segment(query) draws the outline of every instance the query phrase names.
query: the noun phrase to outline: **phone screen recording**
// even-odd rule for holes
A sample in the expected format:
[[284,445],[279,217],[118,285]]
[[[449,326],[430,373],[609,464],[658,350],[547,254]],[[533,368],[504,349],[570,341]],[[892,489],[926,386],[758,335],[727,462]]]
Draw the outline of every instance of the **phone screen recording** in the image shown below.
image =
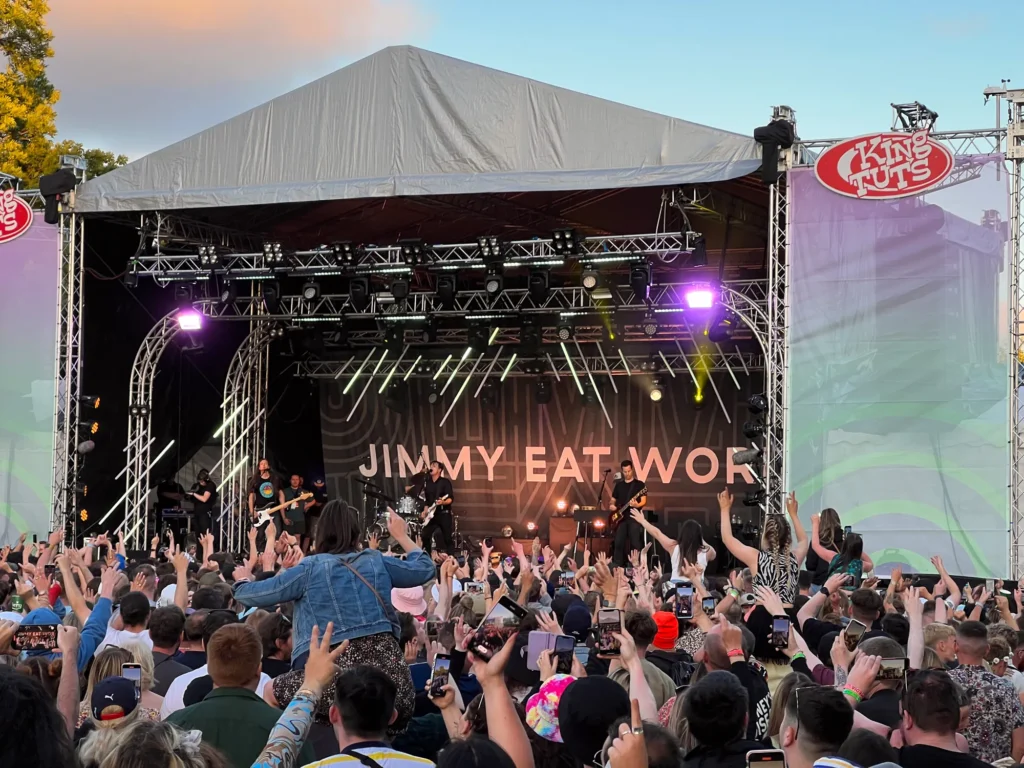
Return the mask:
[[879,672],[876,675],[876,680],[896,680],[903,679],[907,672],[909,665],[909,659],[905,658],[884,658],[880,660]]
[[616,609],[600,609],[598,620],[598,653],[604,655],[617,655],[621,652],[619,642],[612,633],[621,633],[621,612]]
[[787,648],[789,644],[791,622],[788,616],[773,616],[771,643],[774,647],[780,649]]
[[121,676],[134,682],[137,689],[141,688],[141,665],[137,663],[123,663],[121,666]]
[[849,651],[854,651],[861,637],[866,632],[866,626],[862,623],[854,619],[850,621],[845,630],[846,644]]
[[711,617],[714,613],[716,608],[716,601],[714,597],[706,597],[702,599],[702,608],[705,614]]
[[676,617],[684,619],[693,619],[693,598],[694,588],[690,585],[679,585],[676,589]]
[[428,696],[432,698],[436,698],[443,695],[443,687],[448,684],[450,675],[450,656],[442,654],[436,654],[428,692]]
[[555,639],[554,652],[557,658],[557,662],[556,673],[563,674],[570,674],[572,670],[572,664],[575,645],[575,640],[572,636],[556,635]]
[[14,631],[11,646],[14,650],[23,651],[52,651],[57,649],[57,624],[47,624],[45,625],[21,625]]
[[507,596],[503,596],[494,605],[474,634],[470,643],[470,649],[476,655],[485,660],[490,660],[500,650],[511,635],[515,633],[520,623],[526,614],[526,610],[513,601]]
[[781,750],[769,749],[771,750],[754,750],[747,753],[746,758],[748,768],[786,768],[785,753]]

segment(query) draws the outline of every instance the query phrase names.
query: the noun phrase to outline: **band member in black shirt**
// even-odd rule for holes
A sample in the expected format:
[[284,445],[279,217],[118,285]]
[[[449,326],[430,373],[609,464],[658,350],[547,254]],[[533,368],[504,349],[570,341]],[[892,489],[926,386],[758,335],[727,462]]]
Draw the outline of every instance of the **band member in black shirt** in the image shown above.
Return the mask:
[[428,508],[437,503],[432,520],[424,526],[422,533],[424,551],[429,555],[431,551],[435,532],[440,534],[441,550],[448,554],[454,554],[453,522],[451,506],[454,497],[452,483],[444,476],[439,462],[434,461],[429,464],[429,471],[423,485],[423,498],[424,504],[421,519],[426,517]]
[[[277,475],[272,471],[268,460],[264,458],[259,461],[257,471],[250,480],[248,498],[248,504],[250,516],[254,522],[260,510],[284,504],[285,500],[281,482]],[[276,512],[271,516],[278,533],[282,530],[281,512]],[[265,525],[260,530],[261,536],[265,536]]]
[[[612,491],[612,497],[606,509],[613,511],[621,509],[627,505],[639,509],[643,508],[647,501],[646,494],[633,499],[644,487],[644,483],[636,478],[632,462],[628,459],[621,461],[621,479],[617,480]],[[642,550],[644,543],[642,526],[633,520],[627,509],[615,532],[613,547],[613,564],[618,567],[629,567],[628,558],[632,550]]]
[[197,476],[197,480],[188,494],[193,499],[194,522],[196,531],[200,536],[212,530],[211,512],[214,506],[216,498],[216,486],[210,478],[208,470],[202,468]]

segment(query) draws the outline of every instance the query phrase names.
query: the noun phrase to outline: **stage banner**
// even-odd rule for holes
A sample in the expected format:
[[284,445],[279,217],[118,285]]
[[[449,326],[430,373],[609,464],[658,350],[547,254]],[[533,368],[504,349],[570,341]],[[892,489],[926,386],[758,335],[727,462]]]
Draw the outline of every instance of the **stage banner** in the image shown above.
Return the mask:
[[[546,536],[547,520],[561,498],[570,504],[595,505],[605,470],[610,468],[608,491],[623,459],[630,458],[650,491],[649,506],[660,513],[659,523],[673,536],[680,521],[692,517],[706,526],[706,536],[717,535],[719,515],[716,494],[729,483],[740,497],[750,488],[749,469],[732,465],[732,448],[749,445],[742,433],[748,395],[762,390],[762,373],[753,373],[754,382],[741,370],[736,371],[739,389],[725,370],[713,373],[731,424],[705,383],[704,408],[695,411],[691,402],[692,382],[662,376],[666,394],[658,403],[649,400],[649,374],[616,378],[617,395],[603,375],[602,391],[614,429],[609,427],[598,404],[584,404],[571,376],[553,383],[550,403],[536,404],[532,378],[511,377],[501,384],[499,401],[488,411],[474,394],[479,376],[470,383],[443,428],[438,426],[464,379],[459,375],[439,401],[428,404],[429,380],[410,378],[406,411],[403,415],[388,409],[376,379],[350,419],[346,420],[366,382],[358,380],[347,395],[343,395],[344,380],[321,385],[321,411],[324,458],[330,492],[363,509],[361,479],[380,485],[386,494],[397,498],[410,475],[424,466],[422,454],[441,461],[453,483],[460,532],[476,536],[497,536],[504,525],[512,525],[516,536],[526,536],[526,523],[535,521]],[[746,519],[757,519],[756,510],[744,509],[737,500],[737,512]]]
[[843,523],[864,536],[866,547],[884,575],[898,564],[912,572],[936,572],[929,557],[940,554],[949,572],[979,577],[1008,575],[1008,397],[1011,377],[1006,306],[1009,254],[1007,219],[1009,177],[1001,157],[958,157],[954,172],[926,193],[897,199],[859,199],[826,189],[810,168],[790,172],[789,239],[790,360],[787,483],[801,499],[804,519],[828,506],[837,510]]
[[[41,215],[34,217],[28,229],[14,239],[0,242],[0,347],[0,356],[4,361],[3,374],[0,378],[0,544],[15,544],[20,532],[36,533],[42,541],[48,530],[50,513],[53,437],[54,375],[54,350],[59,269],[58,262],[58,228],[44,223]],[[0,210],[0,237],[3,232],[4,219]]]

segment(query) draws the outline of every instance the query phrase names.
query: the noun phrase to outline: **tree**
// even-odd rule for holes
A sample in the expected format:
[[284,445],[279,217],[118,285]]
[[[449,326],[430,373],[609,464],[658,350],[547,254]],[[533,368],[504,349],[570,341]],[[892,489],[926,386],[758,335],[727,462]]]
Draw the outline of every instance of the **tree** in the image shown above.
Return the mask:
[[55,107],[60,95],[47,78],[46,63],[54,55],[51,46],[53,36],[44,23],[49,9],[47,0],[0,0],[0,53],[7,61],[6,70],[0,74],[0,171],[17,177],[30,186],[35,186],[40,176],[56,171],[60,166],[59,158],[61,154],[84,156],[87,162],[88,178],[101,175],[127,163],[127,157],[98,149],[85,150],[80,143],[69,140],[54,143],[56,114]]
[[50,151],[56,128],[55,105],[60,96],[46,77],[46,62],[52,55],[52,34],[45,26],[45,16],[49,9],[46,0],[0,0],[0,51],[7,60],[6,70],[0,76],[0,171],[27,180],[37,180],[42,164]]

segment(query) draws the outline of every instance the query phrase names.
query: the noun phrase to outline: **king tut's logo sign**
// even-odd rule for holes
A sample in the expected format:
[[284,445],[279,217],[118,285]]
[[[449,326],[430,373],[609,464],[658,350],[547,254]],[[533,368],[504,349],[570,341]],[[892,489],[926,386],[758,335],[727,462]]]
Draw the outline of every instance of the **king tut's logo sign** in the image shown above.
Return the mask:
[[909,133],[878,133],[848,139],[832,146],[819,157],[815,165],[816,176],[823,185],[842,195],[860,199],[891,199],[916,195],[939,184],[950,175],[954,166],[954,157],[946,147],[930,138],[926,130]]
[[31,207],[23,200],[15,194],[13,189],[0,190],[0,244],[11,241],[25,233],[31,226],[33,215]]

